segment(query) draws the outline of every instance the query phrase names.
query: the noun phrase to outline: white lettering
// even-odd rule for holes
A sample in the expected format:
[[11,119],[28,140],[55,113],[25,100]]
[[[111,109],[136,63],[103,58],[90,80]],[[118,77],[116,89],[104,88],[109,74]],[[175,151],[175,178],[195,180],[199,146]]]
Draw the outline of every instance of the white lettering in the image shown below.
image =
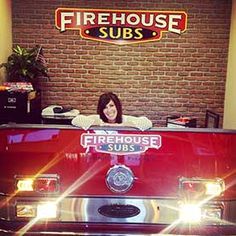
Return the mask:
[[97,143],[102,144],[106,142],[106,136],[98,136]]
[[94,143],[91,141],[93,141],[93,137],[88,135],[86,136],[83,135],[82,138],[83,136],[82,143],[81,141],[82,146],[86,147],[92,144],[90,143]]
[[119,143],[123,143],[124,141],[123,136],[116,136],[116,142]]
[[66,17],[73,17],[74,15],[74,13],[72,12],[62,12],[61,15],[61,27],[60,31],[62,32],[66,30],[66,26],[67,24],[71,24],[72,22],[72,20],[70,19],[66,19]]
[[130,14],[128,15],[126,20],[128,24],[133,25],[138,25],[140,22],[140,17],[136,14]]
[[106,143],[113,143],[114,141],[114,137],[112,136],[107,136]]
[[133,137],[128,137],[130,136],[126,137],[125,138],[125,143],[133,143]]
[[81,13],[79,12],[77,12],[76,17],[76,24],[77,26],[81,25]]
[[[180,29],[177,28],[179,23],[176,21],[174,20],[181,20],[182,18],[182,16],[180,15],[170,15],[169,17],[169,21],[168,30],[171,32],[179,34],[181,33]],[[172,27],[176,26],[175,27],[175,28]]]
[[125,14],[123,13],[121,13],[120,17],[115,13],[113,13],[112,16],[112,23],[113,25],[117,25],[117,22],[120,21],[120,24],[123,25],[125,24]]
[[160,14],[161,15],[157,15],[155,19],[156,21],[156,22],[155,26],[161,28],[165,28],[167,25],[166,18],[168,17],[166,15]]
[[145,145],[149,144],[150,140],[149,142],[149,137],[142,137],[142,144]]
[[108,17],[111,15],[108,13],[100,13],[98,16],[98,24],[110,24],[109,20],[108,22]]
[[147,27],[148,26],[152,26],[154,21],[154,16],[155,15],[151,14],[150,13],[149,22],[146,22],[147,18],[146,20],[147,16],[146,14],[141,14],[141,21],[143,25]]
[[84,12],[83,17],[84,15],[83,24],[84,25],[88,25],[88,24],[92,25],[96,23],[94,22],[95,18],[95,14],[90,12]]
[[161,139],[157,137],[151,137],[150,140],[150,147],[157,148],[159,148],[161,144],[162,143],[158,143],[161,142]]

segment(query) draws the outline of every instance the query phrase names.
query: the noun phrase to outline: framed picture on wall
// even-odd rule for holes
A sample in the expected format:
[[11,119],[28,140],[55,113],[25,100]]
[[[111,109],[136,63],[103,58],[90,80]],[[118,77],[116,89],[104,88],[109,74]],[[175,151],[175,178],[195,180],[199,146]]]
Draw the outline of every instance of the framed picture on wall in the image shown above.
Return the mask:
[[220,117],[219,114],[216,113],[209,110],[206,110],[205,125],[206,128],[219,128],[219,121]]

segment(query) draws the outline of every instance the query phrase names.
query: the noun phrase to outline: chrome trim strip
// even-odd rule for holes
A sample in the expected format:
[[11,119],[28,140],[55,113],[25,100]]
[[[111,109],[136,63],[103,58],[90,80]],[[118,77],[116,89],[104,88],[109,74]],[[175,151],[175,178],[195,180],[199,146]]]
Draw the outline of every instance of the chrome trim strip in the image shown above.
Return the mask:
[[[176,128],[158,127],[154,127],[146,131],[155,131],[159,132],[163,131],[178,132],[192,132],[196,133],[200,132],[207,133],[236,133],[236,130],[229,129],[209,128]],[[61,129],[75,129],[84,130],[80,128],[70,125],[50,124],[22,124],[11,123],[7,124],[1,124],[0,127],[0,131],[1,129],[18,128],[37,128],[44,129],[48,128],[49,129],[51,128],[56,129],[54,128]],[[125,127],[113,127],[103,126],[105,127],[98,126],[94,126],[89,129],[94,130],[92,129],[100,130],[105,130],[103,129],[110,130],[121,130],[134,131],[143,132],[136,129],[137,128]]]
[[[60,201],[58,205],[59,209],[58,214],[59,212],[58,218],[49,221],[57,221],[65,223],[67,222],[100,223],[104,224],[109,223],[156,224],[171,224],[179,220],[179,208],[180,199],[151,198],[121,198],[99,197],[68,197]],[[19,196],[12,199],[8,200],[8,206],[4,207],[0,213],[0,219],[19,221],[15,216],[15,207],[18,202],[30,203],[35,203],[44,201],[57,201],[57,198],[51,197],[30,197]],[[206,203],[206,206],[210,206],[213,204],[224,205],[223,221],[219,222],[206,221],[204,224],[213,225],[228,225],[236,223],[236,212],[229,212],[232,207],[236,209],[236,201],[223,202],[221,201],[213,201]],[[110,206],[111,211],[106,214],[101,214],[100,210],[104,205],[107,210]],[[139,209],[139,213],[133,216],[132,215],[132,210],[137,208]],[[121,217],[117,215],[120,206],[121,212]],[[114,214],[111,212],[115,210]],[[5,198],[1,198],[2,201]]]

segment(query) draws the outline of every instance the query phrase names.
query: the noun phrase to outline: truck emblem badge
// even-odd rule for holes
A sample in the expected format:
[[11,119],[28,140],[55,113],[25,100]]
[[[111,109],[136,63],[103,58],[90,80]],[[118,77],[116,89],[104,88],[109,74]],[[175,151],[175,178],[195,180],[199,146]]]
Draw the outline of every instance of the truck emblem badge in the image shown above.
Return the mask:
[[128,191],[132,186],[134,181],[134,176],[130,168],[127,167],[123,165],[116,165],[109,169],[108,173],[107,171],[106,179],[106,183],[109,189],[114,192],[119,193],[124,193]]
[[161,145],[161,137],[160,135],[136,134],[101,134],[87,133],[83,133],[81,136],[81,145],[85,148],[91,147],[95,147],[95,150],[98,152],[113,154],[120,155],[140,153],[144,152],[150,148],[160,149]]

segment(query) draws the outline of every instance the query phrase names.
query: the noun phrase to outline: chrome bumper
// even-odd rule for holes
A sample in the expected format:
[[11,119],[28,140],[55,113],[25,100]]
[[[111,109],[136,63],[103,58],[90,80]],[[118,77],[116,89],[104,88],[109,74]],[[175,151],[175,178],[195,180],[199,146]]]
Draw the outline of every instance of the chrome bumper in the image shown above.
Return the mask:
[[[50,235],[54,233],[59,235],[64,233],[76,235],[76,232],[84,233],[84,235],[126,235],[130,234],[143,235],[151,235],[157,233],[170,234],[175,233],[179,233],[187,231],[196,234],[207,228],[210,232],[211,230],[223,232],[225,235],[228,232],[236,234],[236,201],[218,202],[214,202],[214,204],[220,204],[224,207],[221,221],[205,221],[195,225],[183,224],[179,219],[179,205],[180,199],[166,198],[143,198],[103,197],[99,196],[95,197],[67,197],[58,202],[58,211],[57,218],[48,220],[40,220],[36,221],[29,219],[16,218],[16,204],[29,202],[34,203],[50,201],[57,201],[57,198],[41,197],[23,197],[25,196],[11,198],[1,196],[2,207],[0,211],[0,231],[7,233],[16,232],[20,234],[21,231],[26,229],[32,233],[38,232],[43,233],[50,232]],[[31,222],[35,223],[27,227]],[[207,203],[212,205],[212,202]]]

